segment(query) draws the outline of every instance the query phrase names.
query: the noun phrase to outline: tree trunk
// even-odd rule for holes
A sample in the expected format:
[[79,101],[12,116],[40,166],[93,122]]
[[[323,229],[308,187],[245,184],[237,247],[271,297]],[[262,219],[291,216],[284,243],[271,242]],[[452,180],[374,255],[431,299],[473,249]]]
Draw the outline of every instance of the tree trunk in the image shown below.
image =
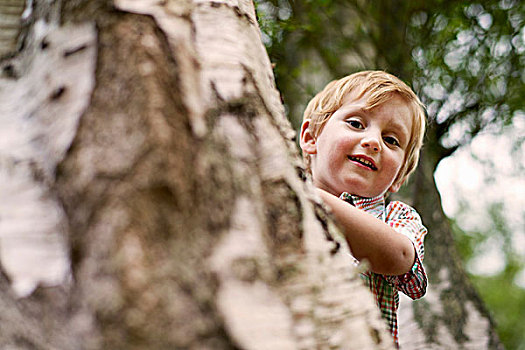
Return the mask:
[[[402,299],[400,310],[400,342],[403,349],[499,349],[503,348],[495,331],[495,325],[477,292],[465,272],[455,247],[449,222],[442,209],[440,196],[433,178],[433,174],[440,158],[435,156],[433,144],[427,144],[423,150],[420,164],[415,174],[410,189],[412,193],[408,200],[417,208],[429,230],[425,243],[425,267],[430,280],[425,298],[411,303],[406,299]],[[436,139],[431,136],[433,129],[428,130],[429,140]]]
[[39,1],[29,2],[21,49],[2,62],[0,130],[0,258],[1,348],[34,349],[316,349],[391,349],[393,345],[371,297],[349,260],[348,249],[302,175],[303,171],[293,139],[294,133],[286,120],[250,1],[148,1],[116,0],[112,5],[101,0]]

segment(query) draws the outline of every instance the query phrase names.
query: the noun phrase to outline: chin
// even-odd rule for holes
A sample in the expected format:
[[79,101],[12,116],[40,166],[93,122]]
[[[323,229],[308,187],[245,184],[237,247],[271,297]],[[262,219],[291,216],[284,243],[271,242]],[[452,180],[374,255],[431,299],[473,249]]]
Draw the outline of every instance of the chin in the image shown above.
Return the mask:
[[372,198],[383,195],[384,196],[385,192],[381,193],[365,191],[354,191],[356,192],[346,191],[351,194],[366,198]]
[[355,186],[347,185],[344,190],[339,193],[345,192],[362,197],[375,197],[372,195],[370,195],[370,193],[367,189],[359,188],[359,186]]

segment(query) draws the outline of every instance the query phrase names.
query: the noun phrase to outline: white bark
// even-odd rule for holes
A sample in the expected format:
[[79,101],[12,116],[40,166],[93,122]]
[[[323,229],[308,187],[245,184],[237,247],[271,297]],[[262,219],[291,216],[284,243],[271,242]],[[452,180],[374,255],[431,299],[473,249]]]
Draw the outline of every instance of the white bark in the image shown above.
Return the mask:
[[63,284],[69,272],[68,253],[66,238],[67,228],[63,211],[51,189],[54,185],[55,169],[64,156],[75,135],[79,118],[88,105],[94,82],[95,50],[95,31],[93,25],[83,25],[59,28],[39,20],[33,27],[32,40],[25,52],[10,63],[20,76],[17,80],[1,78],[0,111],[0,160],[2,164],[0,171],[0,234],[0,261],[13,286],[15,293],[20,296],[27,296],[40,284],[44,286]]

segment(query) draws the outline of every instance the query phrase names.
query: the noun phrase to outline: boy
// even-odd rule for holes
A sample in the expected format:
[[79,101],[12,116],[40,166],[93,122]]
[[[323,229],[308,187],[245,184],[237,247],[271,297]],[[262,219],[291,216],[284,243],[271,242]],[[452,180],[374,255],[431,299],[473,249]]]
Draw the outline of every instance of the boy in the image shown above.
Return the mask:
[[427,278],[421,262],[424,256],[423,239],[427,232],[415,210],[404,203],[394,201],[385,207],[385,198],[388,192],[396,192],[416,167],[425,129],[425,114],[423,105],[411,89],[399,79],[382,71],[359,72],[330,83],[310,101],[305,111],[301,128],[300,143],[307,168],[322,199],[331,209],[341,227],[354,257],[359,261],[365,259],[369,262],[370,267],[364,278],[374,295],[382,315],[387,321],[395,343],[398,347],[397,312],[399,301],[398,290],[414,299],[422,297],[426,293]]

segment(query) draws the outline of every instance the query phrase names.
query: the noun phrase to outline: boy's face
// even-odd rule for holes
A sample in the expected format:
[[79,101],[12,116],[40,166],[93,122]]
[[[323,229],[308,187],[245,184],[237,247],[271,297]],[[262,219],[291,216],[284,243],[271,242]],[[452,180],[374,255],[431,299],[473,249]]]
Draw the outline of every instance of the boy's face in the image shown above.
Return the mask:
[[357,100],[350,93],[343,101],[342,105],[326,123],[320,134],[315,139],[308,130],[308,125],[303,125],[301,133],[301,149],[311,155],[311,162],[313,181],[316,186],[338,196],[343,192],[347,192],[364,197],[373,197],[384,194],[388,191],[395,192],[399,189],[404,179],[394,182],[405,160],[405,154],[410,138],[410,133],[412,126],[412,119],[408,105],[401,97],[394,95],[390,100],[371,110],[364,110],[368,95]]

